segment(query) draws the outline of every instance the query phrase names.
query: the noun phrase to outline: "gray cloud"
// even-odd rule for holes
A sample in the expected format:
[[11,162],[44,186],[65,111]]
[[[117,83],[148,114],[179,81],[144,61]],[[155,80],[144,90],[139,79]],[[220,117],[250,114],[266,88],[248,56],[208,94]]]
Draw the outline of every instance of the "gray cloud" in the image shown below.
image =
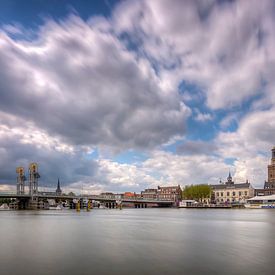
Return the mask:
[[39,128],[59,137],[66,142],[76,145],[87,145],[110,146],[121,148],[149,148],[165,142],[175,135],[185,133],[185,120],[189,113],[188,109],[181,103],[177,91],[164,91],[159,84],[159,79],[146,60],[136,58],[134,54],[127,51],[117,38],[110,33],[102,32],[97,25],[90,26],[78,17],[72,17],[61,24],[50,22],[41,29],[37,41],[31,42],[11,40],[5,33],[1,34],[2,39],[0,55],[0,110],[32,122]]
[[[274,16],[275,6],[274,1],[265,1],[173,1],[173,5],[168,1],[134,1],[123,2],[116,10],[114,20],[118,32],[127,32],[130,37],[139,37],[139,50],[147,56],[159,67],[161,77],[171,85],[177,87],[183,79],[204,88],[207,106],[212,109],[229,109],[239,105],[256,95],[270,98],[270,88],[274,86],[274,78],[270,77],[275,71],[273,56],[272,52],[275,44],[275,21]],[[167,68],[166,64],[173,62],[174,66]]]
[[[37,161],[40,166],[42,184],[55,186],[58,176],[67,185],[78,187],[83,184],[92,188],[112,190],[135,190],[147,185],[185,183],[196,174],[198,165],[200,173],[192,182],[217,181],[216,175],[221,176],[228,166],[223,159],[227,157],[235,157],[236,174],[241,181],[252,177],[253,173],[258,182],[263,181],[267,157],[259,157],[258,149],[267,152],[273,144],[275,94],[273,90],[275,69],[274,50],[275,44],[274,1],[180,1],[173,1],[173,5],[168,1],[123,1],[115,10],[111,19],[100,17],[92,18],[86,22],[75,16],[60,22],[47,21],[34,36],[36,40],[22,40],[9,37],[11,31],[16,38],[16,30],[7,27],[0,31],[0,177],[2,182],[12,182],[15,178],[15,166],[26,165],[31,161]],[[140,165],[125,165],[107,160],[92,160],[85,150],[106,147],[121,151],[133,148],[149,150],[185,134],[185,122],[191,111],[180,100],[189,101],[178,95],[178,86],[183,80],[201,87],[200,92],[205,94],[207,107],[214,109],[227,109],[241,105],[247,100],[254,100],[252,114],[238,116],[243,118],[237,131],[233,133],[220,133],[213,143],[187,141],[177,148],[178,155],[159,152]],[[257,174],[253,169],[258,162],[262,172]],[[228,126],[230,116],[220,124]],[[197,96],[189,89],[190,98]],[[24,29],[24,36],[29,34]]]
[[26,175],[28,170],[28,165],[32,162],[37,162],[39,166],[39,172],[41,176],[40,182],[40,186],[55,187],[58,178],[60,178],[63,186],[79,181],[87,181],[91,182],[91,179],[95,176],[97,169],[97,161],[86,159],[82,152],[77,152],[73,154],[40,148],[32,144],[23,144],[15,137],[5,141],[0,140],[0,147],[1,157],[0,164],[1,168],[0,173],[0,183],[15,185],[16,181],[16,174],[15,169],[17,166],[21,166],[25,167]]
[[213,155],[217,154],[217,151],[218,147],[214,144],[209,142],[199,141],[187,141],[182,144],[178,146],[176,151],[178,154],[187,155]]

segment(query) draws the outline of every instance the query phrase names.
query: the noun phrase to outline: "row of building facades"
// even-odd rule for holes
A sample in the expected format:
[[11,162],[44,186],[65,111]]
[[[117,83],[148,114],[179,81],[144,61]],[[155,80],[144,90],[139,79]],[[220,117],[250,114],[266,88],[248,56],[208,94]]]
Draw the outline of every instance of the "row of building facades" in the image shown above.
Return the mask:
[[[247,199],[257,196],[270,195],[275,194],[275,146],[272,150],[271,162],[268,166],[268,180],[264,183],[264,187],[260,189],[254,189],[252,185],[248,180],[243,183],[235,183],[232,178],[230,172],[225,183],[220,182],[219,184],[215,185],[210,185],[212,191],[211,198],[205,200],[209,203],[213,203],[218,205],[227,204],[243,204],[247,202]],[[123,193],[125,194],[117,194],[117,196],[124,197],[130,197],[141,198],[149,200],[172,200],[176,202],[182,200],[183,197],[181,188],[179,184],[178,186],[158,186],[158,188],[150,188],[146,189],[139,194],[128,192]],[[102,193],[102,195],[109,196],[113,196],[113,193]]]
[[232,204],[237,203],[241,204],[246,203],[247,199],[256,196],[264,196],[271,195],[275,194],[275,147],[273,147],[271,151],[272,153],[271,158],[271,162],[268,166],[268,180],[264,182],[264,187],[259,189],[254,189],[250,182],[248,180],[244,183],[234,183],[230,174],[230,172],[226,182],[215,185],[211,185],[213,191],[211,201],[217,204],[221,204],[228,203]]

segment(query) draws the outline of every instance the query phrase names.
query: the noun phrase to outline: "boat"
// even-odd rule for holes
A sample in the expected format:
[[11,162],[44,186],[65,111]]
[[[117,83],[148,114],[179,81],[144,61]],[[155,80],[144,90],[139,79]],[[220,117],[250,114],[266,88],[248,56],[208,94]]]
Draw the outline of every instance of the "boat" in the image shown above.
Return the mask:
[[58,205],[56,206],[51,206],[50,205],[49,210],[63,210],[63,206],[62,205]]
[[10,210],[9,206],[7,206],[9,205],[5,203],[1,205],[0,208],[1,211]]
[[262,196],[256,196],[247,200],[247,202],[244,206],[246,207],[244,208],[255,209],[275,209],[275,193],[274,195]]
[[64,209],[64,208],[62,204],[62,203],[57,204],[54,199],[48,199],[49,206],[48,209],[51,210],[60,210]]
[[194,200],[181,200],[183,201],[179,201],[178,209],[179,208],[184,208],[191,207],[197,204],[198,203]]

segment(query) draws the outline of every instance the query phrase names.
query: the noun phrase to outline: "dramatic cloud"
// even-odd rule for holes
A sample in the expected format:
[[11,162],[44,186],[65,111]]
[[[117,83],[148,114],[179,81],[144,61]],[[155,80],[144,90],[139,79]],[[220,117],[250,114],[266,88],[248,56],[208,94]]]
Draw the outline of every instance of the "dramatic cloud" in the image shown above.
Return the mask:
[[177,185],[182,185],[205,183],[217,183],[220,178],[224,178],[225,175],[228,171],[229,166],[224,163],[223,159],[218,157],[201,155],[185,156],[175,155],[171,153],[158,151],[153,154],[152,157],[145,161],[143,165],[146,170],[156,175],[159,179],[160,183],[164,184]]
[[157,65],[164,82],[173,87],[179,85],[183,79],[200,86],[206,94],[208,107],[214,109],[240,106],[244,100],[250,99],[264,91],[266,97],[269,93],[270,87],[274,87],[274,79],[270,76],[275,74],[274,60],[272,52],[275,44],[275,37],[274,33],[275,21],[274,16],[275,6],[274,1],[173,1],[173,5],[168,1],[133,1],[121,3],[115,12],[114,19],[117,28],[121,33],[126,32],[132,34],[131,39],[138,44],[140,52],[150,57],[151,62]]
[[[0,182],[9,184],[15,181],[15,167],[19,165],[27,166],[30,161],[37,161],[41,168],[41,184],[54,187],[58,176],[67,188],[74,190],[84,189],[88,192],[139,190],[149,186],[175,184],[217,183],[231,169],[236,182],[249,180],[256,186],[261,186],[266,178],[266,166],[270,158],[269,151],[274,144],[275,122],[275,59],[274,55],[275,41],[275,1],[180,1],[133,1],[120,1],[108,17],[91,15],[86,21],[79,15],[71,15],[60,21],[47,20],[36,30],[30,30],[20,22],[6,22],[0,29]],[[124,163],[115,160],[118,153],[128,154],[133,149],[146,154],[143,160],[135,162],[125,159]]]
[[37,40],[30,42],[11,39],[2,31],[0,47],[0,61],[2,65],[0,72],[0,108],[3,112],[10,113],[33,123],[37,127],[46,131],[51,135],[57,136],[66,142],[75,145],[87,145],[110,146],[121,148],[146,148],[158,145],[165,142],[175,135],[185,133],[184,123],[189,111],[181,101],[176,90],[162,90],[160,80],[145,59],[139,58],[127,51],[117,38],[107,31],[100,28],[101,25],[94,22],[89,24],[74,16],[62,23],[49,22],[39,31]]
[[[26,175],[27,175],[29,162],[37,162],[39,165],[39,171],[41,175],[41,184],[50,187],[55,187],[59,177],[64,185],[74,182],[81,181],[90,181],[97,168],[97,163],[87,157],[87,148],[73,147],[63,143],[47,134],[36,129],[31,125],[25,124],[11,116],[7,116],[2,114],[1,118],[5,117],[8,123],[4,124],[0,119],[0,149],[1,155],[0,164],[1,168],[0,173],[0,182],[3,183],[15,184],[16,180],[16,175],[15,170],[17,166],[24,166]],[[20,125],[21,123],[24,125],[20,127],[14,125],[16,124]]]
[[236,132],[223,132],[219,134],[216,141],[220,146],[222,155],[229,157],[241,157],[252,158],[259,153],[267,155],[274,144],[275,122],[274,118],[275,114],[275,110],[273,109],[266,111],[256,111],[251,113],[244,118],[240,122],[239,127]]

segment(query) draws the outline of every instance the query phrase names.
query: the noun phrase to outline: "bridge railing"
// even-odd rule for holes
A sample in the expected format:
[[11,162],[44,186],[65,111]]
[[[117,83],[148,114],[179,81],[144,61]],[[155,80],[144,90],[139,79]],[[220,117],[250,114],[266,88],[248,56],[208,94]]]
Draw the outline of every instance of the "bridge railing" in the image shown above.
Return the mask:
[[95,201],[96,199],[103,200],[103,199],[110,200],[114,200],[131,201],[135,202],[138,201],[142,202],[144,201],[157,202],[161,201],[166,202],[174,202],[174,200],[170,199],[172,200],[161,198],[152,198],[134,197],[128,197],[120,196],[122,197],[113,196],[107,195],[109,196],[93,195],[89,195],[91,196],[87,196],[87,198],[91,198],[92,197]]
[[[38,196],[44,197],[61,198],[61,197],[65,199],[67,199],[65,198],[71,199],[72,197],[78,199],[86,198],[94,200],[103,200],[126,201],[131,202],[129,201],[138,202],[138,201],[142,202],[146,201],[146,202],[150,201],[151,202],[174,202],[174,200],[173,199],[155,198],[132,197],[119,196],[115,195],[108,195],[104,196],[100,195],[94,195],[90,194],[82,195],[75,195],[73,196],[64,194],[60,195],[55,194],[53,191],[53,193],[43,192],[43,191],[38,193]],[[17,195],[17,191],[0,191],[0,196],[10,196]],[[28,192],[21,196],[29,196]]]

